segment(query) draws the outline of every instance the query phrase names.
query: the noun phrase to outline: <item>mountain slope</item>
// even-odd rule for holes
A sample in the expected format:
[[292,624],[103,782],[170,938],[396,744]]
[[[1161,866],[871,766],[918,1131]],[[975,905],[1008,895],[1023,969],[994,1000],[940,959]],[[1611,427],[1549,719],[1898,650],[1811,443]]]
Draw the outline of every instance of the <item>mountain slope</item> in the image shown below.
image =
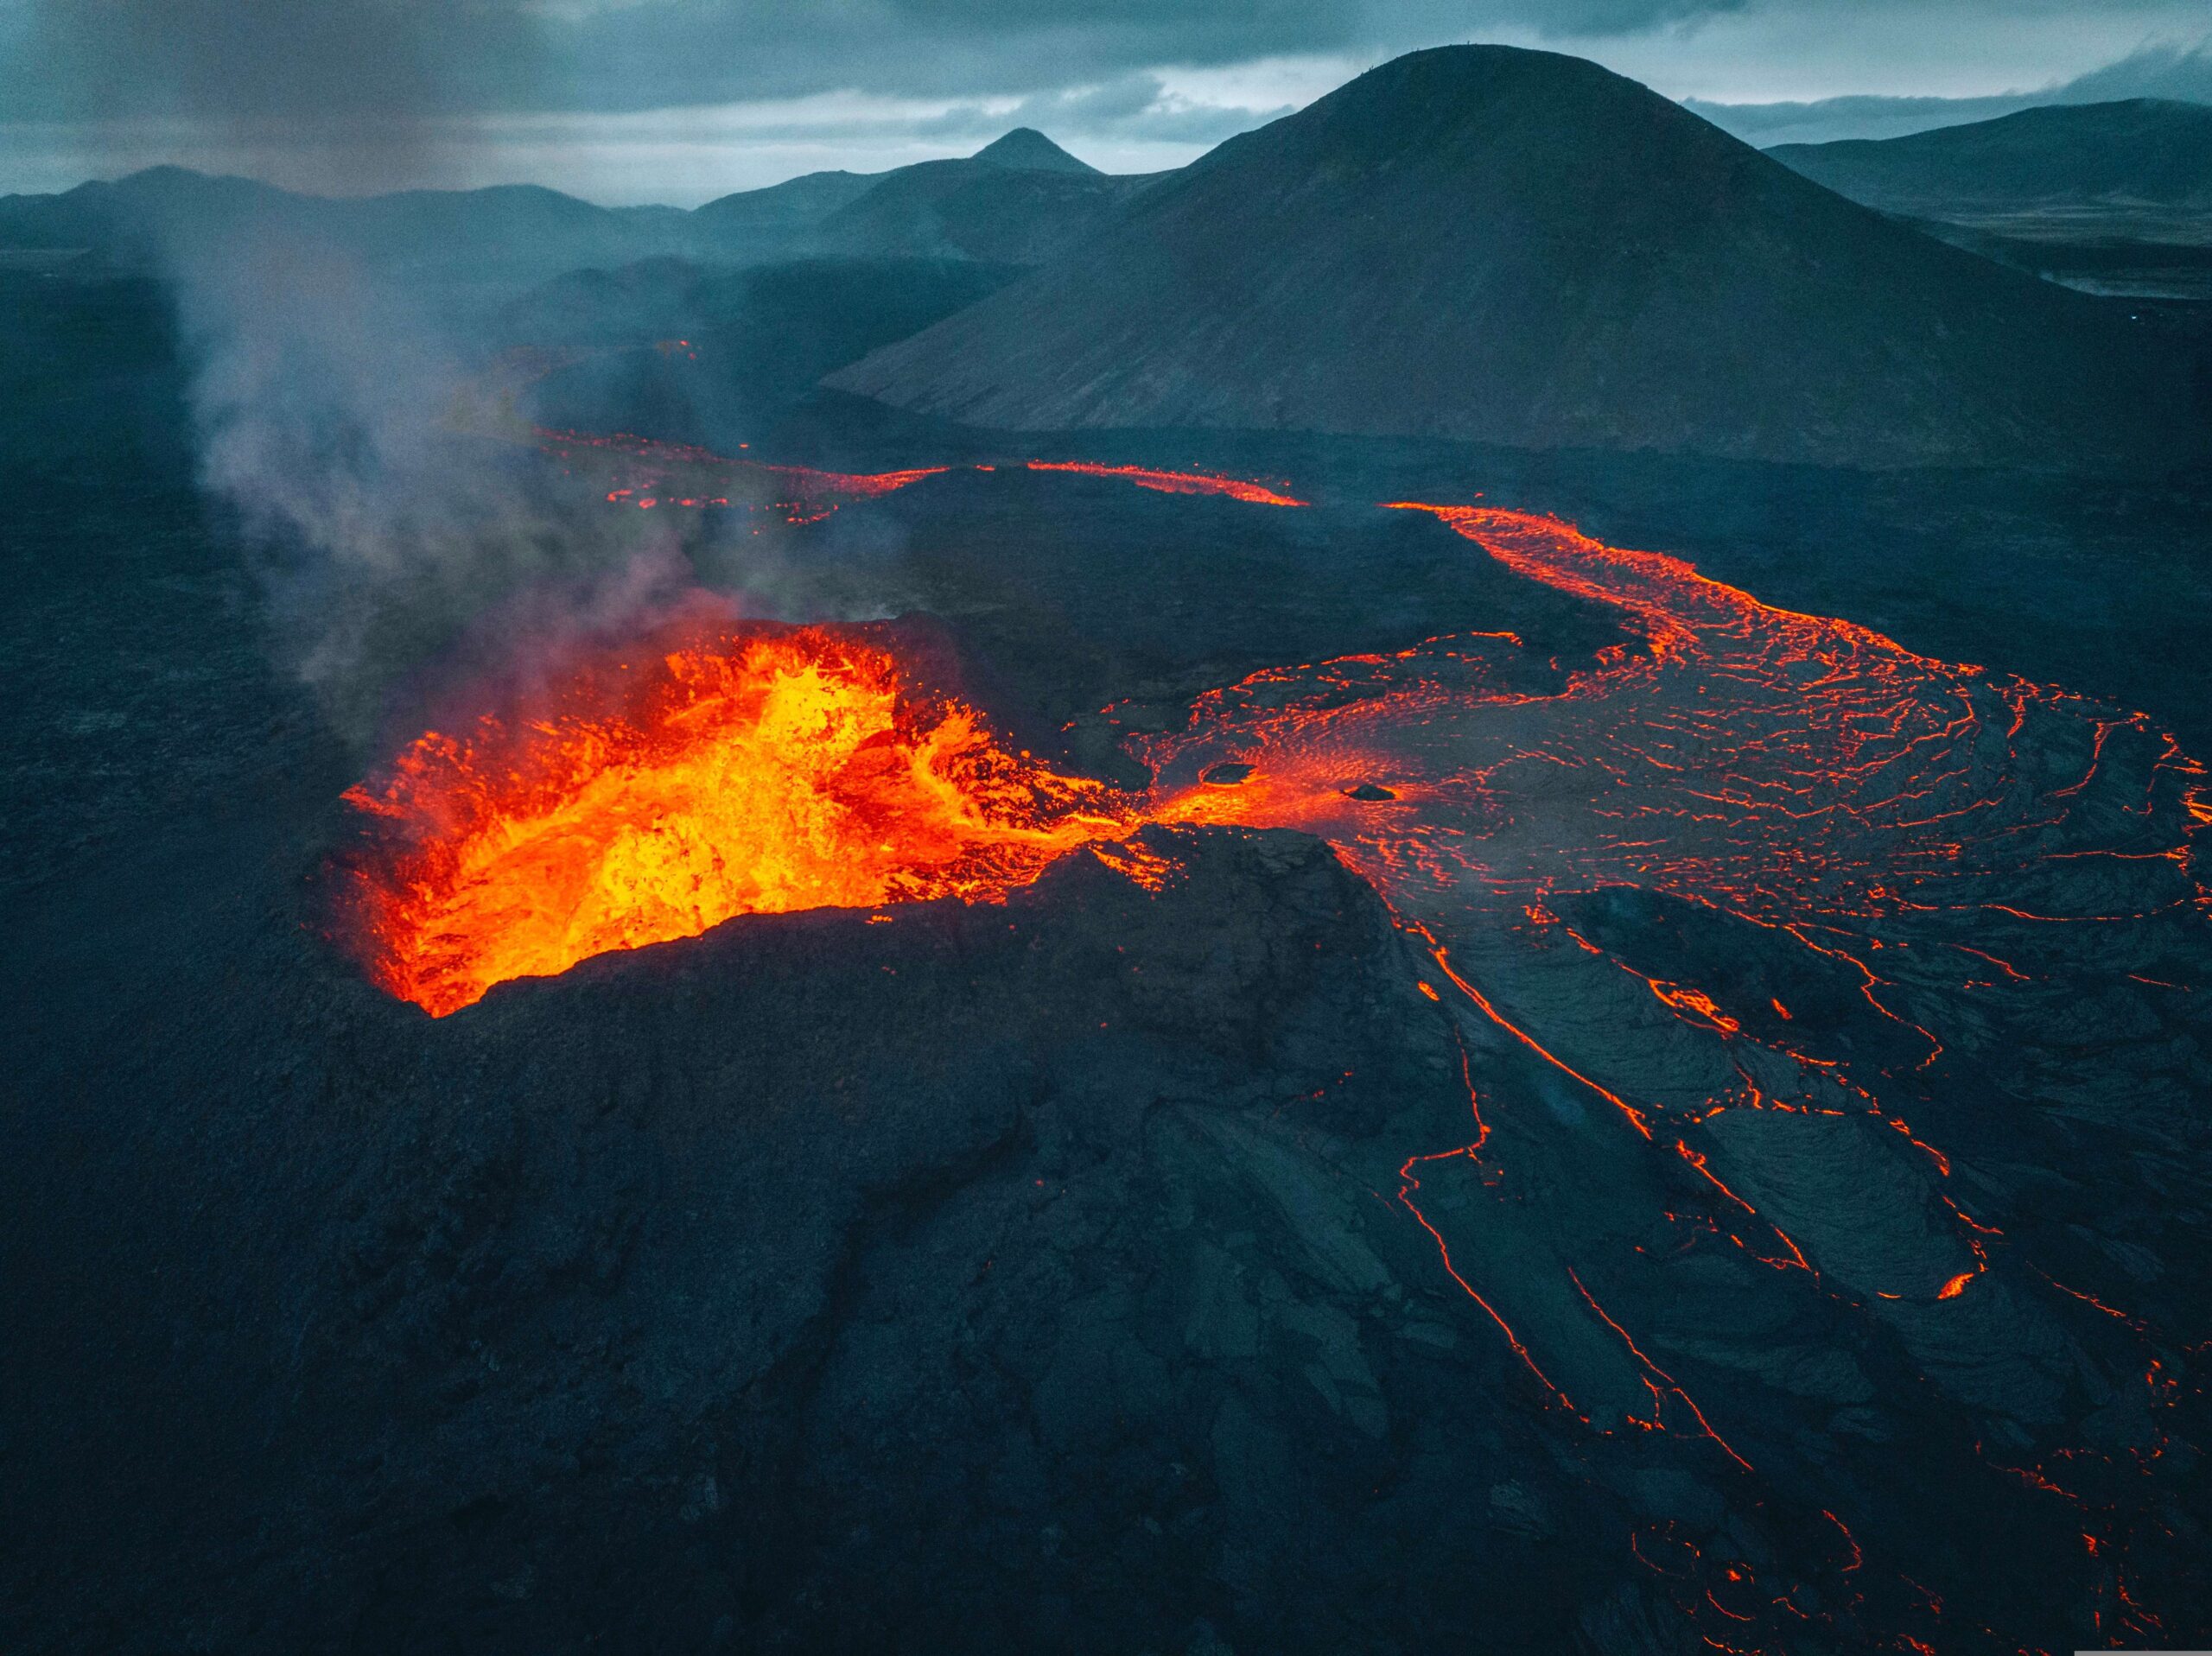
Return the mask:
[[737,193],[714,200],[694,210],[690,218],[694,248],[704,251],[802,244],[823,219],[873,188],[880,176],[839,170],[807,174],[765,188]]
[[2075,466],[2161,461],[2201,441],[2182,364],[2169,363],[2095,303],[1935,243],[1817,187],[1638,85],[1572,57],[1488,47],[1442,48],[1403,57],[1154,186],[1101,238],[980,304],[830,378],[832,386],[971,423],[1018,428],[1190,426],[1428,435],[1530,446],[1649,448],[1850,465],[2010,462]]
[[0,247],[85,247],[125,264],[144,264],[188,247],[221,251],[228,241],[255,231],[298,237],[340,246],[373,265],[499,273],[534,282],[580,265],[627,261],[685,246],[690,215],[665,207],[605,208],[539,186],[499,186],[467,191],[410,191],[361,199],[309,196],[240,178],[210,177],[176,167],[158,167],[111,182],[93,181],[56,195],[0,198]]
[[566,428],[637,431],[728,452],[761,437],[822,376],[982,297],[1020,274],[1015,269],[964,259],[817,259],[730,268],[665,257],[614,269],[574,270],[527,294],[498,314],[499,340],[574,357],[530,386],[526,407],[539,423]]
[[1022,127],[1013,129],[976,153],[972,161],[1008,169],[1058,172],[1079,175],[1102,176],[1099,170],[1073,156],[1035,128]]
[[2090,105],[2044,106],[1993,119],[1889,139],[1782,145],[1766,152],[1802,174],[1859,202],[1889,210],[1917,212],[2114,200],[2212,208],[2212,105],[2145,98]]
[[869,257],[964,257],[999,263],[1039,263],[1066,251],[1100,231],[1147,178],[1109,177],[1069,155],[1033,128],[1013,130],[969,158],[919,162],[886,174],[873,188],[825,218],[819,226],[819,243],[829,252]]
[[208,176],[176,166],[150,168],[114,181],[95,181],[54,194],[13,194],[0,198],[0,245],[10,248],[94,248],[128,255],[143,253],[170,228],[194,222],[220,234],[260,216],[287,212],[306,199],[260,182],[232,176]]
[[129,267],[153,266],[186,245],[220,248],[246,232],[269,231],[341,247],[370,263],[474,280],[488,276],[527,287],[568,270],[677,255],[736,264],[810,257],[969,258],[988,263],[1038,263],[1093,232],[1147,179],[1106,176],[1029,128],[1013,130],[971,157],[917,163],[878,175],[826,171],[720,198],[689,213],[666,206],[603,207],[535,185],[458,191],[420,190],[336,200],[166,166],[50,195],[0,196],[0,249],[87,250]]

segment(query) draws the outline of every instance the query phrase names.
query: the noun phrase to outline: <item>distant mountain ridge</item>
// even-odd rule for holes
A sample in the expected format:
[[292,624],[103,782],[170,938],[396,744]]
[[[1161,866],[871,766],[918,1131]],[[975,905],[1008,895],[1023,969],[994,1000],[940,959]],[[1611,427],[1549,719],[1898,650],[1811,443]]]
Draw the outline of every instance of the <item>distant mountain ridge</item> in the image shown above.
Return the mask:
[[774,186],[722,196],[692,211],[691,222],[708,238],[728,238],[754,234],[801,237],[832,213],[876,187],[884,175],[859,174],[839,170],[804,174]]
[[1099,170],[1068,153],[1036,129],[1023,126],[1008,131],[969,158],[972,162],[1007,169],[1068,173],[1079,175],[1103,176]]
[[82,248],[130,263],[147,263],[182,238],[232,238],[257,229],[302,232],[346,246],[374,263],[428,270],[488,270],[527,284],[572,270],[672,255],[721,263],[760,262],[812,256],[965,257],[1020,263],[1051,256],[1093,227],[1146,181],[1112,178],[1085,164],[1031,128],[1013,130],[970,157],[921,162],[875,175],[826,171],[720,198],[690,212],[664,206],[606,208],[537,186],[499,186],[468,191],[414,191],[356,199],[308,196],[249,180],[161,167],[55,194],[0,196],[0,249]]
[[2042,106],[1991,119],[1893,138],[1777,146],[1765,152],[1803,175],[1861,203],[1893,212],[1934,213],[2123,201],[2212,210],[2212,106],[2171,100],[2140,98],[2097,104]]
[[687,214],[667,207],[606,208],[537,186],[506,185],[467,191],[411,191],[365,198],[331,198],[301,194],[252,181],[161,166],[111,182],[92,182],[56,195],[0,197],[0,246],[79,247],[129,264],[156,263],[164,252],[194,244],[218,246],[256,232],[301,234],[344,245],[373,263],[413,266],[501,265],[534,279],[578,265],[675,250],[683,244]]
[[1418,52],[1380,67],[1294,115],[1230,141],[1142,194],[1098,239],[969,308],[830,378],[829,385],[928,415],[1009,428],[1210,427],[1433,436],[1523,446],[1668,450],[1845,466],[2029,464],[2064,468],[2156,464],[2201,452],[2204,426],[2191,403],[2188,367],[2094,301],[1990,265],[1841,199],[1637,84],[1578,59],[1495,46]]

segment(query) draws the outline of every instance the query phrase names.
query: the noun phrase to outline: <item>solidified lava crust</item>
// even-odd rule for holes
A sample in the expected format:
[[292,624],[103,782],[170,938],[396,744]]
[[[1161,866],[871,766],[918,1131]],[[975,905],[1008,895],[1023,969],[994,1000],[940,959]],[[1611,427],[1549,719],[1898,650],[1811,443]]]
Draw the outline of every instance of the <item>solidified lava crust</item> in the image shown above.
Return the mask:
[[[356,799],[385,838],[364,880],[370,968],[392,992],[450,1012],[497,981],[763,911],[944,897],[999,901],[1077,846],[1148,892],[1175,878],[1174,841],[1143,824],[1295,828],[1325,839],[1387,902],[1428,1000],[1449,1016],[1469,1116],[1464,1139],[1405,1145],[1391,1198],[1524,1371],[1535,1399],[1593,1439],[1675,1441],[1729,1499],[1827,1540],[1833,1559],[1816,1582],[1700,1546],[1670,1518],[1624,1537],[1637,1564],[1713,1648],[1783,1651],[1804,1637],[1926,1649],[1962,1624],[1850,1510],[1856,1495],[1767,1424],[1739,1428],[1726,1400],[1750,1380],[1678,1318],[1700,1295],[1783,1295],[1804,1326],[1847,1315],[1878,1329],[1960,1420],[1987,1423],[1961,1451],[1981,1474],[2040,1491],[2081,1537],[2095,1634],[2155,1637],[2160,1614],[2144,1583],[2171,1575],[2175,1531],[2160,1518],[2160,1460],[2195,1454],[2167,1423],[2196,1405],[2169,1331],[2054,1272],[2047,1256],[2007,1236],[1999,1179],[1961,1171],[1962,1146],[1986,1160],[2006,1101],[2059,1097],[2072,1119],[2117,1134],[2172,1131],[2190,1096],[2100,1038],[2202,985],[2208,901],[2193,848],[2212,811],[2204,769],[2144,717],[2063,690],[1927,658],[1853,623],[1776,609],[1669,556],[1605,546],[1547,517],[1476,506],[1410,504],[1522,576],[1616,609],[1642,641],[1602,651],[1551,695],[1512,688],[1517,638],[1476,633],[1258,673],[1198,698],[1182,727],[1130,741],[1155,778],[1149,797],[1125,796],[1006,752],[964,706],[905,707],[897,662],[824,629],[694,642],[658,654],[651,685],[610,711],[421,742]],[[1498,1088],[1541,1098],[1584,1147],[1580,1170],[1650,1216],[1641,1232],[1544,1214],[1548,1152],[1494,1115]],[[1800,1330],[1802,1374],[1761,1380],[1847,1415],[1875,1392],[1846,1344]],[[2142,1390],[2143,1424],[2122,1449],[2063,1431],[2082,1386]],[[1050,468],[1276,506],[1300,504],[1269,485],[1059,462]],[[836,478],[788,492],[812,502],[879,492],[868,479]]]

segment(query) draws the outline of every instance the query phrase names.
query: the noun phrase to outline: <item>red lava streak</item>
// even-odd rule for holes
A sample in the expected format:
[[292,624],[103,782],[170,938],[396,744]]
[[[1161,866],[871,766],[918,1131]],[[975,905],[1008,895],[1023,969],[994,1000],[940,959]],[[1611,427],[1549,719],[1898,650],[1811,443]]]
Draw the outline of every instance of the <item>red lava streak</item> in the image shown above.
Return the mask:
[[1049,461],[1028,460],[1028,469],[1118,479],[1158,492],[1222,496],[1246,503],[1285,506],[1300,506],[1308,504],[1268,485],[1209,473],[1182,473],[1128,466],[1115,466],[1078,461]]
[[[1624,886],[1662,893],[1749,922],[1844,981],[1916,1067],[1932,1066],[1945,1050],[1933,1027],[1969,989],[1987,998],[1989,961],[2008,986],[2034,978],[1979,946],[1995,925],[2032,914],[2033,947],[2097,955],[2157,949],[2161,925],[2194,918],[2204,904],[2188,852],[2198,768],[2146,721],[2054,689],[1917,656],[1865,627],[1770,607],[1671,557],[1604,546],[1548,517],[1474,507],[1421,506],[1520,574],[1624,611],[1645,636],[1643,648],[1608,650],[1557,695],[1534,696],[1510,688],[1511,642],[1447,638],[1400,653],[1270,670],[1201,698],[1185,728],[1133,744],[1157,776],[1155,813],[1168,819],[1294,826],[1326,836],[1459,964],[1456,978],[1478,1008],[1639,1122],[1656,1107],[1703,1112],[1713,1091],[1604,1072],[1609,1031],[1666,1016],[1738,1043],[1758,1004],[1725,1006],[1713,987],[1624,972],[1614,984],[1588,977],[1573,958],[1596,947],[1551,918],[1545,899]],[[1872,1078],[1792,1050],[1780,1028],[1767,1045],[1787,1055],[1808,1095],[1845,1083],[1870,1108]],[[2059,885],[2051,865],[2089,851],[2111,853],[2093,884]],[[1236,788],[1202,787],[1199,778],[1228,761],[1249,770]],[[1910,952],[1937,947],[1972,956],[1950,968]],[[1382,803],[1347,796],[1355,778],[1388,790]],[[1560,934],[1583,947],[1567,955],[1531,945]],[[2057,893],[2087,888],[2092,904],[2069,912]],[[1790,1009],[1761,998],[1782,1025]]]
[[608,484],[604,498],[610,504],[645,510],[664,507],[746,510],[772,512],[794,523],[817,521],[850,501],[879,498],[950,469],[942,466],[874,473],[847,473],[726,457],[701,447],[620,434],[598,435],[540,429],[533,434],[537,447],[573,474],[597,475]]

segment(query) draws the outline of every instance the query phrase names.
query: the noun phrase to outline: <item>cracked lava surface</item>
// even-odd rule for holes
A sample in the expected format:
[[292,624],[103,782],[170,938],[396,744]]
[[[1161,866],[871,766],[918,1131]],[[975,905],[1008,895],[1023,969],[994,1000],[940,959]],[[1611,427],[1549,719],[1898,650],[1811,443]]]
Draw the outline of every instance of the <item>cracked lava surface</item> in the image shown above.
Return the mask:
[[[354,871],[360,954],[378,984],[442,1016],[498,983],[755,913],[947,897],[989,901],[1084,846],[1147,886],[1175,878],[1147,823],[1296,828],[1325,839],[1385,897],[1424,968],[1416,987],[1454,1018],[1472,1115],[1465,1142],[1413,1147],[1393,1193],[1529,1371],[1545,1403],[1599,1434],[1668,1433],[1707,1444],[1719,1475],[1757,1481],[1770,1449],[1739,1437],[1619,1309],[1666,1260],[1715,1255],[1864,1310],[1954,1403],[2019,1423],[2012,1447],[1975,1444],[1986,1465],[2069,1507],[2100,1570],[2099,1634],[2154,1638],[2158,1615],[2139,1587],[2164,1545],[2151,1497],[2190,1330],[2159,1330],[2014,1251],[1946,1148],[1948,1132],[1985,1133],[1955,1086],[2050,1099],[2099,1127],[2194,1107],[2177,1082],[2103,1069],[2097,1036],[2201,988],[2208,901],[2191,847],[2212,817],[2205,771],[2146,718],[2062,689],[1920,657],[1861,625],[1772,608],[1669,555],[1607,547],[1549,517],[1471,505],[1406,503],[1522,576],[1613,607],[1638,636],[1533,694],[1511,634],[1440,636],[1403,650],[1269,669],[1198,698],[1181,728],[1128,739],[1155,779],[1145,796],[1063,775],[1003,746],[976,709],[912,684],[888,647],[856,629],[694,625],[581,671],[563,705],[529,721],[422,736],[383,777],[353,791],[377,848]],[[1923,1650],[1953,1624],[1901,1561],[1823,1506],[1836,1562],[1820,1591],[1700,1551],[1660,1523],[1630,1541],[1713,1648],[1783,1649],[1809,1625]],[[1497,1241],[1527,1196],[1484,1115],[1491,1070],[1517,1064],[1591,1145],[1588,1176],[1658,1179],[1659,1233],[1554,1237],[1585,1263],[1555,1280],[1524,1280]],[[771,504],[800,521],[935,473],[849,477],[724,461],[645,448],[661,473],[607,497],[615,505]],[[2047,1441],[2080,1355],[2065,1319],[2086,1309],[2144,1391],[2152,1424],[2121,1453]],[[1302,504],[1283,488],[1230,478],[1062,462],[1038,466],[1277,508]]]

